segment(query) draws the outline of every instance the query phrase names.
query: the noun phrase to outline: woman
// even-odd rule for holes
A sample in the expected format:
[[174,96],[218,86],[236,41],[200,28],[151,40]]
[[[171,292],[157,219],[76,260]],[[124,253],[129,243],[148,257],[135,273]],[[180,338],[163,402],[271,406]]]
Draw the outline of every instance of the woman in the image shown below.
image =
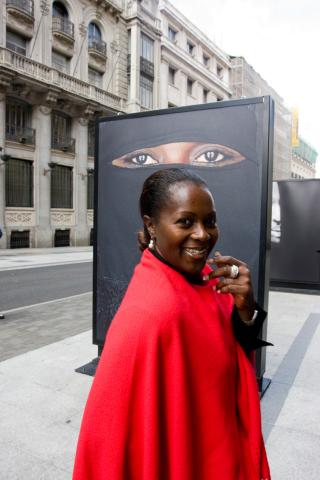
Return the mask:
[[257,344],[256,337],[264,315],[256,311],[248,267],[239,260],[216,253],[211,263],[214,269],[205,264],[219,234],[213,198],[204,180],[189,171],[174,168],[157,171],[145,180],[140,200],[140,209],[145,228],[139,235],[140,246],[143,251],[141,261],[136,268],[123,301],[108,331],[104,349],[85,411],[80,434],[73,480],[264,480],[270,477],[261,431],[259,399],[254,372],[247,355]]

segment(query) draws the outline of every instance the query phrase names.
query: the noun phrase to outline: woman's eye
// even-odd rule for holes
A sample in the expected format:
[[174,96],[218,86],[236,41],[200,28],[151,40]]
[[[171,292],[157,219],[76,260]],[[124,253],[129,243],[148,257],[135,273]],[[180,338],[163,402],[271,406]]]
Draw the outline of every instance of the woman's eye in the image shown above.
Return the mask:
[[218,163],[228,158],[219,151],[217,150],[209,150],[199,155],[194,159],[194,163],[207,163],[211,164]]
[[178,223],[185,227],[190,227],[192,225],[192,221],[189,219],[180,219],[179,218]]
[[136,154],[126,159],[126,162],[130,163],[131,162],[132,164],[142,166],[156,164],[159,162],[150,155],[145,153],[138,153],[140,154]]
[[225,165],[234,164],[246,159],[245,157],[237,151],[229,147],[221,145],[208,145],[200,150],[194,153],[191,163],[195,165],[215,167],[221,167]]
[[207,228],[210,228],[211,229],[216,227],[216,222],[213,218],[212,220],[209,220],[206,224]]

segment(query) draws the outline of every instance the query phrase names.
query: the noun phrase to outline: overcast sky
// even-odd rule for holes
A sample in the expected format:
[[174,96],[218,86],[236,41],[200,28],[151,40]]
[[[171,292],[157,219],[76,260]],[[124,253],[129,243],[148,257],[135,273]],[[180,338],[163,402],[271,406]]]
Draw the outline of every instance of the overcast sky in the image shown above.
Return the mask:
[[278,93],[282,97],[289,108],[295,107],[299,108],[299,134],[318,150],[318,176],[320,176],[320,54],[320,0],[196,0],[171,0],[172,4],[177,8],[212,40],[228,54],[245,57],[247,61]]

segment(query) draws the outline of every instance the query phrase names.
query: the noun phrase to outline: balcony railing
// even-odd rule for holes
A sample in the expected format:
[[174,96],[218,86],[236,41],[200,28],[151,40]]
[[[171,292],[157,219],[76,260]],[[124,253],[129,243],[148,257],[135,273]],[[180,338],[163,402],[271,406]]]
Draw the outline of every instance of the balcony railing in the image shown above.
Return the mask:
[[62,33],[69,36],[69,37],[74,38],[74,24],[66,18],[62,17],[54,16],[52,19],[52,29],[53,31]]
[[68,136],[57,135],[53,134],[51,144],[51,148],[56,150],[60,150],[67,153],[75,153],[75,139]]
[[31,145],[35,145],[35,129],[28,127],[18,127],[15,125],[6,125],[6,140],[8,140],[18,142],[22,144]]
[[106,56],[107,52],[107,46],[105,42],[101,40],[93,38],[89,38],[88,41],[88,45],[89,53],[91,49],[91,51],[96,52],[104,56]]
[[151,78],[154,78],[154,64],[145,58],[141,56],[140,57],[140,71]]
[[14,7],[15,9],[27,14],[31,16],[32,18],[34,15],[34,4],[33,0],[6,0],[6,3],[8,7]]
[[35,81],[39,81],[49,87],[56,87],[64,91],[90,101],[97,102],[108,108],[119,110],[125,110],[125,103],[123,99],[113,93],[103,90],[88,83],[43,64],[37,62],[24,56],[2,47],[0,47],[0,67],[4,67],[9,70],[16,73],[22,78],[26,77],[30,80]]

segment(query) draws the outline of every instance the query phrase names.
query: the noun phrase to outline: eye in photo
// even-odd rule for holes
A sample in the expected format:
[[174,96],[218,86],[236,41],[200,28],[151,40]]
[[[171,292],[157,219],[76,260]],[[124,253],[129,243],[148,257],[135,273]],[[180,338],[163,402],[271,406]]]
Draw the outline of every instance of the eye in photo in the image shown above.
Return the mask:
[[199,142],[174,142],[170,143],[162,144],[133,151],[113,160],[112,163],[115,166],[125,168],[139,168],[153,165],[178,164],[193,165],[203,167],[209,167],[218,168],[238,163],[246,159],[245,157],[237,151],[224,145]]

